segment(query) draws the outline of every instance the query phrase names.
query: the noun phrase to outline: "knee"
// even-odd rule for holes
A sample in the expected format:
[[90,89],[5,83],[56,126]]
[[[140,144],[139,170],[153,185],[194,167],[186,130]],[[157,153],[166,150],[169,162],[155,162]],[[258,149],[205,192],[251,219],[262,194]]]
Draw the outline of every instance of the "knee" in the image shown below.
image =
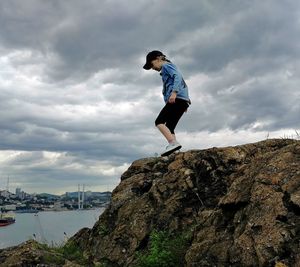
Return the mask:
[[155,121],[155,124],[156,128],[159,124],[163,124],[163,123],[158,117]]

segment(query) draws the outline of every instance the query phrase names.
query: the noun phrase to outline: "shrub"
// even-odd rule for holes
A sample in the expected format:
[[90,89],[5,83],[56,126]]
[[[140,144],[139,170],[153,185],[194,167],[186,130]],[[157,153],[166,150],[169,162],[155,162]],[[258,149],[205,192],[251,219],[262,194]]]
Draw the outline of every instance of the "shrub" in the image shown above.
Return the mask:
[[138,253],[137,258],[137,267],[179,267],[184,265],[184,256],[191,239],[191,233],[183,233],[179,235],[175,235],[166,231],[153,231],[150,236],[150,246],[147,252],[142,253]]
[[79,247],[72,242],[69,242],[64,245],[56,248],[56,251],[60,253],[64,256],[64,258],[68,259],[68,260],[76,262],[80,264],[86,264],[87,262],[88,261],[84,258],[83,253]]

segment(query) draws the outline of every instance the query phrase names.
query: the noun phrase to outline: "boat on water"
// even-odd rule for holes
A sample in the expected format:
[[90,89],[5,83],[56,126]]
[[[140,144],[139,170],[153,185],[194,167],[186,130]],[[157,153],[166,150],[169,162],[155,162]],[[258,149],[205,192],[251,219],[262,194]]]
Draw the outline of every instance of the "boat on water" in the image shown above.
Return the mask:
[[0,227],[9,225],[15,223],[15,216],[12,214],[1,213],[0,216]]

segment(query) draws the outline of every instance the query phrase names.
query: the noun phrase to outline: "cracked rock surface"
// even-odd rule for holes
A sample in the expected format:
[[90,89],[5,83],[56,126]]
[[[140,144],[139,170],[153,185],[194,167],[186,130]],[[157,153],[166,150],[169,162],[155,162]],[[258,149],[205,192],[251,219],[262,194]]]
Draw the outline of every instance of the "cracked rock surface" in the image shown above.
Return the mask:
[[149,247],[149,235],[154,230],[169,230],[174,233],[181,233],[188,229],[193,231],[189,246],[184,253],[184,266],[190,267],[207,266],[300,266],[300,141],[287,139],[272,139],[256,143],[230,147],[195,150],[174,154],[168,157],[148,158],[135,161],[121,177],[121,182],[113,191],[111,204],[101,216],[92,229],[82,229],[71,240],[84,251],[85,256],[95,263],[105,262],[107,266],[134,266],[136,252]]
[[275,266],[277,262],[291,266],[300,266],[300,142],[295,140],[273,139],[239,146],[190,151],[173,155],[167,158],[148,158],[135,161],[121,177],[121,183],[113,192],[111,204],[92,229],[79,233],[75,239],[88,255],[98,262],[104,259],[113,266],[130,266],[134,259],[135,252],[147,247],[150,232],[154,229],[168,229],[175,233],[190,228],[194,230],[190,246],[185,253],[185,266]]

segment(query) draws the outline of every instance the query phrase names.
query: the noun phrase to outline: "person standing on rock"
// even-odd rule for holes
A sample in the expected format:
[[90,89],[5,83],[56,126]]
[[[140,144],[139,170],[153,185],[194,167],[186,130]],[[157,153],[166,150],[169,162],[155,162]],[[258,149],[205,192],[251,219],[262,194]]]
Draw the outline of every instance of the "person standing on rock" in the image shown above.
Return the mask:
[[181,74],[176,66],[169,60],[166,57],[162,52],[155,50],[148,53],[146,57],[146,64],[142,67],[146,70],[152,69],[159,72],[162,78],[163,86],[163,91],[162,91],[165,103],[165,105],[159,114],[155,121],[156,126],[167,140],[169,144],[161,155],[161,156],[165,156],[169,155],[182,147],[176,139],[174,130],[178,122],[191,103],[188,92],[188,88]]

